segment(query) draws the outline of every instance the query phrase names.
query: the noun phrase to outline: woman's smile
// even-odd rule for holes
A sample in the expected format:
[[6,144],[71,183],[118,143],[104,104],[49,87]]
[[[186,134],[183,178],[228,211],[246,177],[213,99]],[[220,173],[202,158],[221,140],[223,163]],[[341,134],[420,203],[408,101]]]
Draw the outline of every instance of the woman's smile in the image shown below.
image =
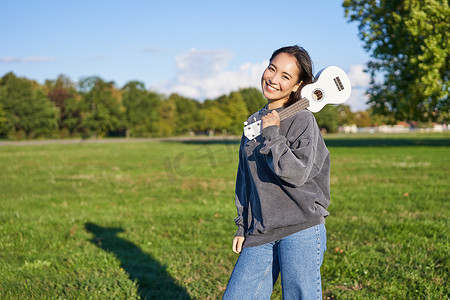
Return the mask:
[[265,85],[266,89],[270,92],[275,92],[279,90],[273,87],[269,84],[266,82]]

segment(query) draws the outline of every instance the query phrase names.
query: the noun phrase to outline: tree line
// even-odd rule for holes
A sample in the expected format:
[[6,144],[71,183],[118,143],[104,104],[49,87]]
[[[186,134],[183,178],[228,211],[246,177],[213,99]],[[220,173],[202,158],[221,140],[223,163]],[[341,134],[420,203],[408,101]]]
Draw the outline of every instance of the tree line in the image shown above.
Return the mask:
[[[81,78],[77,84],[64,75],[60,75],[54,80],[46,80],[44,84],[23,77],[19,77],[11,72],[4,75],[0,80],[0,137],[14,139],[44,137],[92,137],[115,136],[140,137],[162,137],[193,134],[227,134],[238,135],[242,134],[243,123],[250,115],[263,107],[267,101],[257,88],[244,88],[219,97],[201,102],[175,94],[167,96],[148,90],[141,81],[129,81],[122,88],[118,88],[113,81],[106,81],[97,76]],[[367,112],[352,113],[346,105],[328,106],[315,115],[320,127],[329,132],[336,132],[339,125],[354,124],[365,127],[374,122]]]

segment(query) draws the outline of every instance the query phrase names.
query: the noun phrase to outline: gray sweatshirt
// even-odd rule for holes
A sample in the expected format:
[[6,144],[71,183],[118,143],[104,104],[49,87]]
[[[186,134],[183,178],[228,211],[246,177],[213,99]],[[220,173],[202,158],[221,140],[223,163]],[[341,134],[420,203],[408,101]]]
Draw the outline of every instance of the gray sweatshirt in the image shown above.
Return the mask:
[[[239,163],[236,182],[235,198],[238,215],[234,220],[238,228],[236,236],[245,236],[245,241],[243,247],[252,247],[278,240],[289,235],[316,225],[325,223],[325,217],[329,214],[326,210],[330,202],[329,176],[330,172],[330,156],[321,134],[320,130],[312,113],[307,110],[303,110],[282,121],[280,126],[270,126],[264,129],[261,135],[254,140],[248,140],[244,135],[241,140],[239,155]],[[264,108],[249,118],[248,123],[258,120],[271,111]],[[285,108],[278,108],[278,113]]]

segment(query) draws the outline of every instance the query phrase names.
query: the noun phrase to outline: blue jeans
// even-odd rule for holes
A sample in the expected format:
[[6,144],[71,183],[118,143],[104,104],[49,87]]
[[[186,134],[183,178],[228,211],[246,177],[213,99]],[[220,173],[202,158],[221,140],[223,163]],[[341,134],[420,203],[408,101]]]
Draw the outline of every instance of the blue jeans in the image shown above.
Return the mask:
[[320,268],[322,264],[324,252],[326,251],[326,232],[325,225],[321,224],[301,231],[274,242],[254,247],[244,248],[237,261],[228,283],[223,299],[228,300],[261,299],[270,299],[274,285],[280,272],[283,298],[284,300],[313,299],[322,299],[322,294]]

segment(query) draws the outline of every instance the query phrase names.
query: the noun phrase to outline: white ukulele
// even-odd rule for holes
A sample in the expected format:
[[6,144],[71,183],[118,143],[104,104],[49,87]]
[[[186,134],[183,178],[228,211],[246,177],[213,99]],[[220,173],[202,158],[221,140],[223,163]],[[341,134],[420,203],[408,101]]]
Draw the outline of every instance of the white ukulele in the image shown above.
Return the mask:
[[[351,93],[351,84],[349,78],[343,70],[335,66],[330,66],[319,71],[316,76],[316,82],[303,86],[301,93],[302,98],[279,113],[280,120],[283,120],[306,108],[312,112],[318,112],[327,104],[339,104],[345,102],[349,97]],[[244,121],[244,135],[250,140],[255,138],[261,134],[262,121],[260,120],[248,125]]]

